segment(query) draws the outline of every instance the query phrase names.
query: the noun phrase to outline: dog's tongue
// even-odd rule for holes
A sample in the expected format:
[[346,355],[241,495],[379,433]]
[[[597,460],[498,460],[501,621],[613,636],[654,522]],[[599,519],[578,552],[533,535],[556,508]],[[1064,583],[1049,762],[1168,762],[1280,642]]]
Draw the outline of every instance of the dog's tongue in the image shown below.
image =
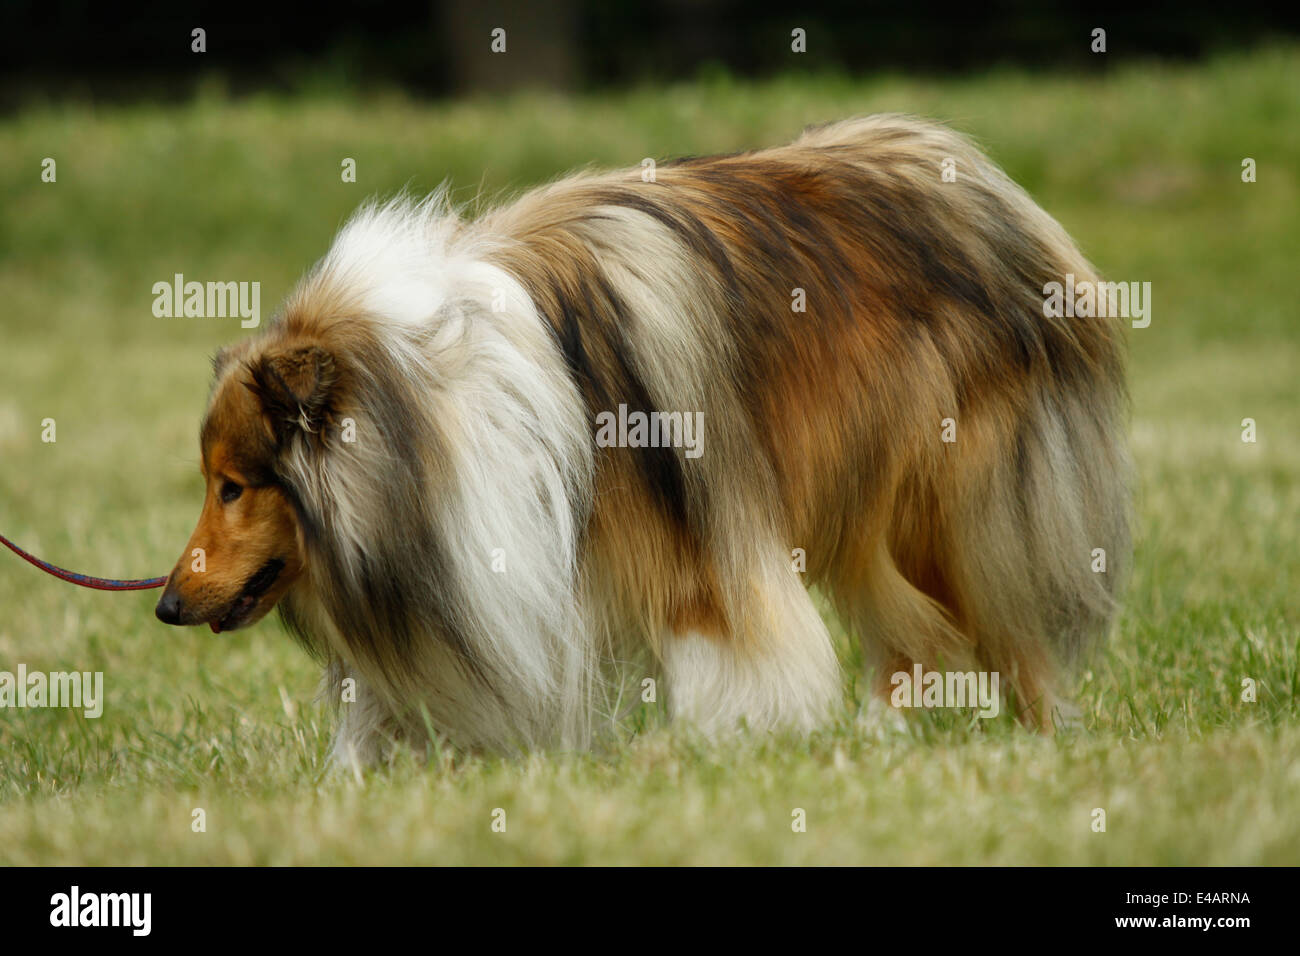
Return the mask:
[[213,633],[220,633],[221,631],[220,623],[216,619],[208,623]]

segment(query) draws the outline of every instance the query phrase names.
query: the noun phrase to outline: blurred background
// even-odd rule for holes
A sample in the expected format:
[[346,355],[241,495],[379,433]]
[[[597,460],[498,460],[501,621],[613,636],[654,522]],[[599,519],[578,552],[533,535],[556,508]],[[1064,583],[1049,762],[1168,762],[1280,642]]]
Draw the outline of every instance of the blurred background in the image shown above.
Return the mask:
[[[997,67],[1096,72],[1137,56],[1188,61],[1298,33],[1300,8],[1291,4],[1237,3],[1128,4],[1065,0],[1049,4],[1018,0],[971,3],[833,2],[803,5],[769,0],[669,0],[619,3],[606,0],[387,0],[294,7],[245,3],[182,4],[160,0],[115,5],[89,0],[6,0],[0,46],[3,105],[11,108],[32,97],[149,98],[184,99],[217,74],[232,92],[291,91],[330,85],[361,89],[394,86],[421,97],[542,87],[576,92],[632,83],[688,78],[717,71],[752,79],[789,71],[856,74],[897,71],[951,74]],[[508,27],[508,57],[485,57],[490,30]],[[208,51],[197,64],[185,39],[196,25],[207,30]],[[1110,56],[1095,56],[1085,39],[1097,26],[1108,30]],[[806,31],[807,56],[790,50],[792,28]]]

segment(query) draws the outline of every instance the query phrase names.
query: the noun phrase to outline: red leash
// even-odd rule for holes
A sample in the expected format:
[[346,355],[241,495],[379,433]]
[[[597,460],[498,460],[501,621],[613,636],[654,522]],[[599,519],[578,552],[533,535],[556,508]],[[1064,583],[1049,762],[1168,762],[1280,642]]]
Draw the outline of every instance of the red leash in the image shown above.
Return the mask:
[[48,563],[23,550],[1,534],[0,542],[29,563],[62,580],[92,589],[114,591],[141,590],[162,587],[167,581],[166,577],[130,580],[126,579],[110,579],[95,577],[67,570]]

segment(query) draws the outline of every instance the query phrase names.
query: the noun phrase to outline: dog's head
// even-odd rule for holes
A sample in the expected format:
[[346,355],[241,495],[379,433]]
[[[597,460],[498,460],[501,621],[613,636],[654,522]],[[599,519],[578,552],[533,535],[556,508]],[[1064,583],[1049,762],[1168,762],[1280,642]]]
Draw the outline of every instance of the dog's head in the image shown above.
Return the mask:
[[171,625],[209,624],[215,633],[254,624],[277,604],[304,571],[306,557],[302,524],[285,478],[284,459],[294,442],[315,442],[330,413],[330,405],[338,377],[332,355],[318,344],[281,339],[248,344],[218,356],[213,391],[201,431],[201,469],[207,486],[199,522],[172,572],[156,609],[157,618]]

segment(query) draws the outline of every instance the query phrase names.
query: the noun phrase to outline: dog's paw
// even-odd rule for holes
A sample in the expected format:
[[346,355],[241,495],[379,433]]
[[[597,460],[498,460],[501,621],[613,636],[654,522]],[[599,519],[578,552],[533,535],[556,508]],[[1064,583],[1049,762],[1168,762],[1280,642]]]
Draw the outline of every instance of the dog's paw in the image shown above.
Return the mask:
[[871,694],[860,708],[855,722],[860,731],[870,738],[878,739],[907,732],[908,726],[906,716],[899,710],[880,697]]

